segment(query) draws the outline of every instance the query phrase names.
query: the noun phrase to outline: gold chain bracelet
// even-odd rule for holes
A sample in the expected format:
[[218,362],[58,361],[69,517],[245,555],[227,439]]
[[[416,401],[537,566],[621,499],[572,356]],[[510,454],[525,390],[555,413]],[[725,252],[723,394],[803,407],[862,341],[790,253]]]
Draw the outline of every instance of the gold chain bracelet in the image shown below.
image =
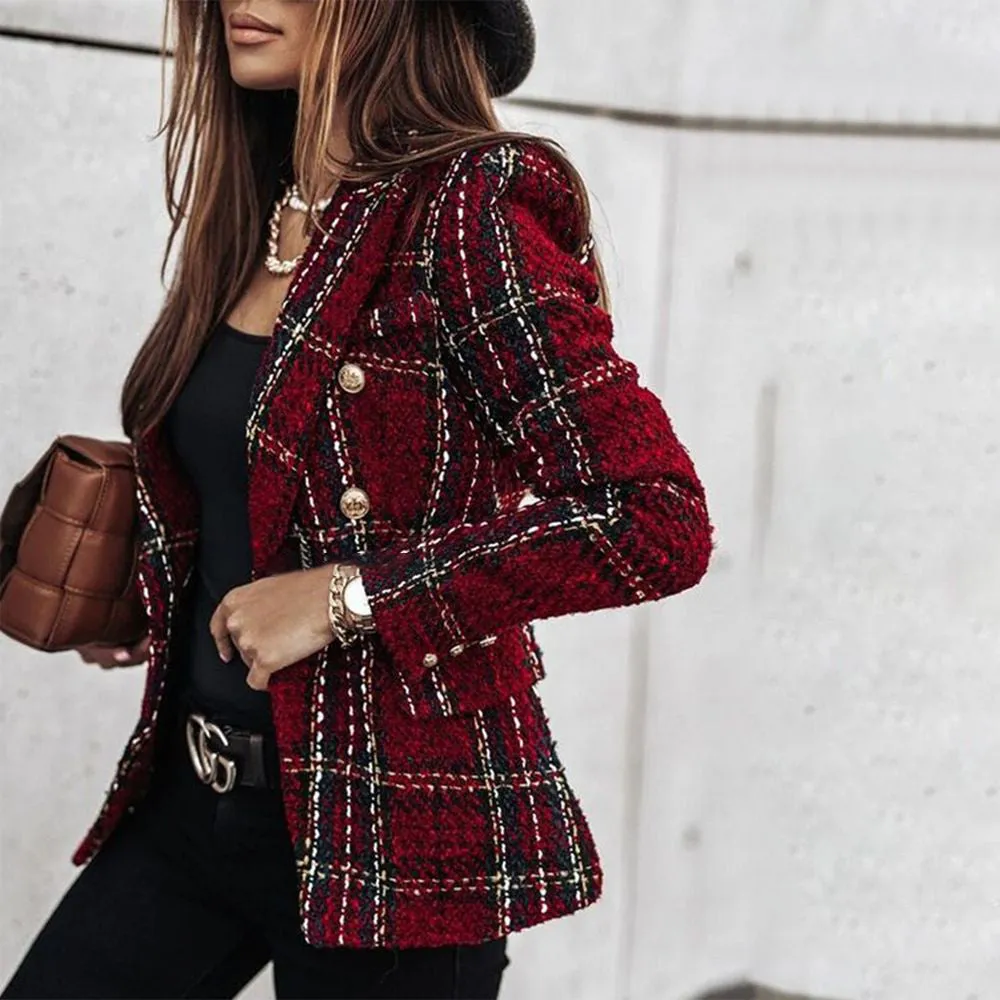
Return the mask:
[[360,615],[349,608],[345,599],[346,588],[351,582],[360,578],[361,574],[360,568],[356,565],[334,563],[328,590],[328,617],[331,630],[344,646],[354,641],[362,634],[374,632],[376,627],[373,619],[370,613]]
[[334,636],[345,646],[353,642],[358,638],[360,633],[351,626],[347,618],[343,597],[343,590],[351,576],[344,571],[344,567],[340,563],[335,563],[328,587],[328,617],[330,626]]

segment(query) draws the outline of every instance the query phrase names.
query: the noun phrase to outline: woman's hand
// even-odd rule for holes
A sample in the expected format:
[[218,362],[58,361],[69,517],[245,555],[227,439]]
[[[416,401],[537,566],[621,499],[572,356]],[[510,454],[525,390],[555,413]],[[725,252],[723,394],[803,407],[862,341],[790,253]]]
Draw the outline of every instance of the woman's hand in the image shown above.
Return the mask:
[[92,644],[79,647],[76,650],[84,662],[97,664],[104,669],[137,665],[146,661],[148,657],[150,640],[148,634],[131,647],[99,645]]
[[233,589],[227,593],[214,612],[210,622],[210,630],[222,659],[229,663],[235,649],[249,669],[247,684],[255,690],[267,690],[270,675],[309,656],[328,645],[333,639],[328,616],[328,588],[334,567],[327,565],[314,568],[273,575]]

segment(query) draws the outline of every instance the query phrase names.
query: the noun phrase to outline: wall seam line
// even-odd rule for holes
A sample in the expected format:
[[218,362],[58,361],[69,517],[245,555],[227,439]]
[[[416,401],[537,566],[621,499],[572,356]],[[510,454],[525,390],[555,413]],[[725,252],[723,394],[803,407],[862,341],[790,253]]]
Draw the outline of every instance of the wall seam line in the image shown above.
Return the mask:
[[[502,103],[524,108],[583,117],[590,117],[680,131],[788,135],[812,135],[838,137],[864,137],[998,142],[1000,138],[1000,123],[954,124],[943,122],[890,122],[848,119],[766,118],[762,117],[694,115],[677,112],[645,110],[538,98],[513,96],[501,99]],[[0,38],[51,43],[131,54],[172,57],[172,50],[163,51],[156,46],[0,26]]]

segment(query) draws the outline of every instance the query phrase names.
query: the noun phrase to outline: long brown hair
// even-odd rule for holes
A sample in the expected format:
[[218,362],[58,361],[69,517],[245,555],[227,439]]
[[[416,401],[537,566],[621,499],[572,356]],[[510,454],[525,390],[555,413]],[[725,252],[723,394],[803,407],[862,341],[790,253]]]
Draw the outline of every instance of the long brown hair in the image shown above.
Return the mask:
[[[586,226],[581,229],[579,251],[589,229],[590,207],[585,184],[555,139],[502,129],[492,103],[488,74],[471,28],[455,3],[412,0],[319,0],[299,90],[259,91],[238,87],[230,75],[221,12],[217,0],[167,0],[162,50],[164,75],[171,28],[175,31],[173,78],[169,111],[161,115],[157,135],[165,133],[165,190],[171,227],[159,273],[163,282],[171,251],[183,227],[180,253],[162,309],[128,372],[120,400],[124,432],[133,439],[162,420],[215,324],[234,307],[259,261],[266,218],[282,183],[295,177],[307,203],[326,190],[332,177],[365,182],[389,176],[397,170],[491,142],[528,137],[544,141],[566,171]],[[336,102],[343,101],[353,163],[342,163],[329,152]],[[608,304],[608,290],[595,247],[591,249],[605,308]],[[317,220],[310,215],[306,232],[311,235]]]

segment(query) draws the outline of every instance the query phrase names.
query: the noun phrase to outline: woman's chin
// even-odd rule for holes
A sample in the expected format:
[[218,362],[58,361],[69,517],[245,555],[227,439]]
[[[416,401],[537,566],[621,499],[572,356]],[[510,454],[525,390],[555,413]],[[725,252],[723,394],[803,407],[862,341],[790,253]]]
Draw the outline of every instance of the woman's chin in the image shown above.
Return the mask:
[[246,89],[265,90],[275,90],[295,88],[297,84],[297,78],[292,74],[281,72],[275,72],[273,67],[268,68],[259,64],[253,65],[253,58],[240,58],[230,60],[230,73],[233,80],[237,85]]

